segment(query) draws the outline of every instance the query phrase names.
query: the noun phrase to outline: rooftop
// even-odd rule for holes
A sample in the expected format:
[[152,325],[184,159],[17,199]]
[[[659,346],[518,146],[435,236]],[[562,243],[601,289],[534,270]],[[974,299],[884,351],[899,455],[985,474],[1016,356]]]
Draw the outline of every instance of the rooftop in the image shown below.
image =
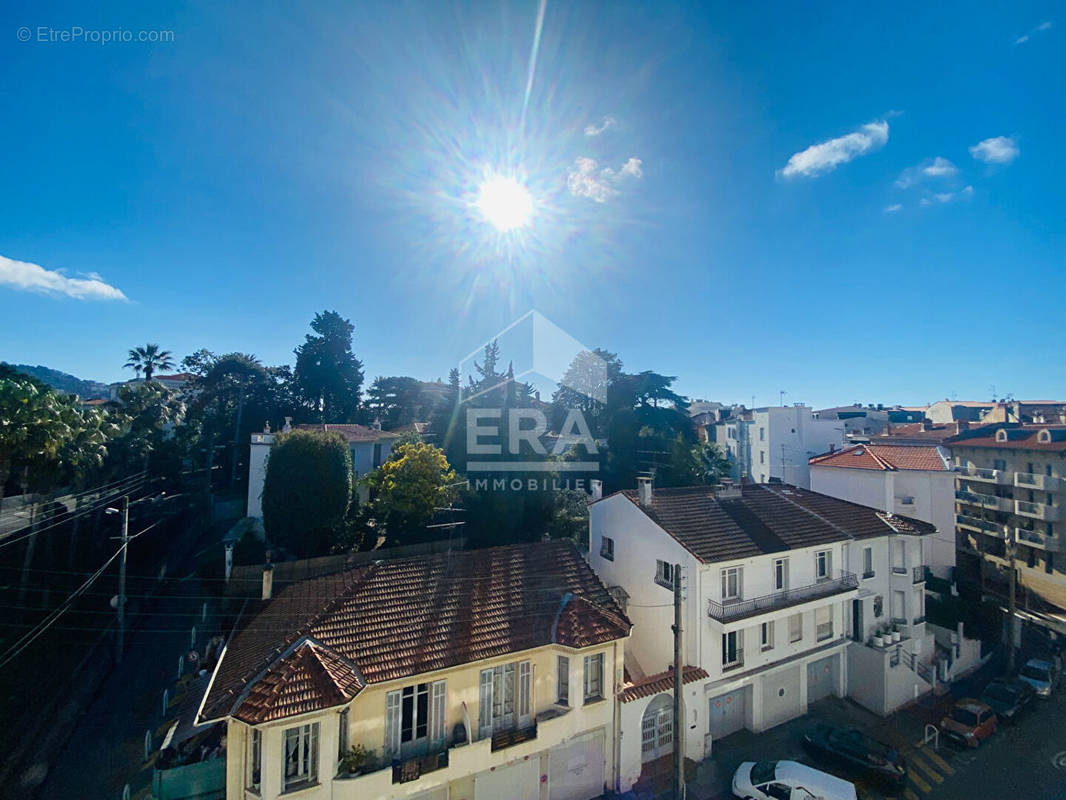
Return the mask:
[[355,424],[300,424],[295,426],[296,429],[338,433],[349,443],[378,441],[395,439],[400,437],[400,433],[386,432],[376,428]]
[[926,534],[936,531],[933,525],[909,518],[886,514],[875,509],[784,484],[746,484],[732,488],[729,498],[716,499],[715,486],[705,486],[654,490],[650,509],[640,506],[636,490],[621,493],[702,562],[708,563],[751,557],[852,539],[889,535],[894,532]]
[[936,445],[888,445],[871,443],[857,445],[834,452],[813,457],[809,460],[810,466],[888,471],[908,470],[929,471],[950,471],[950,467]]
[[1055,452],[1066,452],[1066,425],[1036,425],[1001,424],[963,432],[944,441],[946,447],[966,447],[1031,450]]
[[[619,695],[620,702],[626,703],[666,691],[673,687],[674,674],[671,669],[666,671],[637,680],[622,690]],[[684,666],[681,671],[683,685],[709,678],[708,673],[700,667],[690,666]]]
[[289,585],[245,615],[227,645],[201,712],[203,720],[231,715],[252,725],[336,706],[349,701],[366,686],[556,643],[579,649],[627,637],[631,624],[572,544],[564,542],[546,542],[384,561]]

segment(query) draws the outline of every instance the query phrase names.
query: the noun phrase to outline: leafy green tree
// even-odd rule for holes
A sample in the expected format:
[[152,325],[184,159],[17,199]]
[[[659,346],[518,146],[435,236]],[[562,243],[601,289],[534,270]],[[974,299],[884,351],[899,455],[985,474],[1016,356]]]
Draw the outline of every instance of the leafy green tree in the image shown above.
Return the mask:
[[459,477],[451,467],[443,451],[435,446],[421,442],[405,442],[396,447],[382,466],[367,475],[365,481],[371,491],[370,512],[377,522],[383,525],[390,540],[406,542],[419,541],[429,538],[424,527],[433,517],[435,509],[448,506],[458,495]]
[[269,541],[303,558],[327,554],[339,536],[343,535],[343,524],[352,499],[353,469],[350,447],[338,434],[303,430],[277,436],[268,456],[262,499],[264,528]]
[[157,370],[167,370],[173,368],[172,352],[160,349],[158,344],[150,343],[142,347],[137,347],[128,351],[128,360],[123,367],[134,369],[138,378],[143,371],[145,382],[150,381]]
[[295,349],[296,361],[293,377],[296,393],[314,421],[329,423],[358,422],[363,377],[362,364],[352,353],[353,324],[334,311],[325,311],[315,315],[310,326],[313,333],[306,335],[304,343]]
[[164,444],[176,434],[185,416],[185,404],[161,384],[148,381],[138,384],[119,387],[117,408],[112,417],[119,430],[110,443],[105,469],[109,478],[123,477],[145,470],[160,474],[162,470],[152,470],[152,455],[164,450]]
[[378,376],[373,382],[367,392],[367,409],[369,417],[378,419],[386,430],[410,424],[416,421],[423,421],[423,411],[427,401],[423,396],[423,382],[415,378],[406,376],[384,377]]

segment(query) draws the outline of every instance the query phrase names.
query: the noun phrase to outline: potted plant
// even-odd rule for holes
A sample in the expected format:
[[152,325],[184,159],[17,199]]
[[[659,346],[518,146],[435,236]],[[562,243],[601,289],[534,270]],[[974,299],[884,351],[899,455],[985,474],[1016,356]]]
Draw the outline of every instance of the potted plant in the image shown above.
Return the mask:
[[897,625],[893,623],[892,630],[892,643],[900,643],[902,636],[902,634]]
[[878,627],[875,631],[873,638],[873,642],[875,647],[880,648],[884,646],[885,644],[882,627]]
[[370,766],[372,760],[370,755],[365,748],[360,744],[356,744],[351,746],[341,759],[340,764],[340,772],[346,775],[354,775],[363,772],[366,768]]

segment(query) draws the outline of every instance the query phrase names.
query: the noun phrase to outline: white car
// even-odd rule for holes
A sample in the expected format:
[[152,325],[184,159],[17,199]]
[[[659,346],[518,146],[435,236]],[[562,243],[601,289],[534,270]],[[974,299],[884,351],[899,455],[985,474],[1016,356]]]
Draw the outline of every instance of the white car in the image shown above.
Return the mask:
[[1053,664],[1047,661],[1039,659],[1031,659],[1020,669],[1018,678],[1032,686],[1038,697],[1046,699],[1051,695],[1056,680],[1056,671]]
[[738,768],[732,780],[732,793],[743,800],[857,800],[856,790],[852,783],[797,762],[783,761],[744,762]]

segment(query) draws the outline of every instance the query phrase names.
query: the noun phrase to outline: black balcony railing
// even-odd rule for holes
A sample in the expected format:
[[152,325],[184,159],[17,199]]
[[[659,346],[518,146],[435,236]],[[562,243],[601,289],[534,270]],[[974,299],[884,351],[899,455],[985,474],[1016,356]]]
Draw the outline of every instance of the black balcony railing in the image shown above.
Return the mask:
[[446,748],[426,754],[415,755],[393,763],[392,772],[392,780],[393,784],[410,782],[418,779],[423,775],[448,766],[448,752]]
[[776,592],[756,598],[735,600],[720,603],[712,600],[708,601],[708,616],[721,622],[731,621],[849,591],[858,588],[858,578],[853,572],[835,571],[831,576],[810,585]]
[[921,583],[925,581],[925,574],[923,566],[914,566],[912,569],[912,583],[915,584]]
[[743,653],[743,648],[736,648],[732,661],[723,662],[722,667],[723,672],[741,667],[742,667],[744,662]]
[[535,721],[530,724],[520,727],[494,732],[491,739],[491,750],[492,752],[514,746],[518,744],[536,739],[537,735],[537,724]]

